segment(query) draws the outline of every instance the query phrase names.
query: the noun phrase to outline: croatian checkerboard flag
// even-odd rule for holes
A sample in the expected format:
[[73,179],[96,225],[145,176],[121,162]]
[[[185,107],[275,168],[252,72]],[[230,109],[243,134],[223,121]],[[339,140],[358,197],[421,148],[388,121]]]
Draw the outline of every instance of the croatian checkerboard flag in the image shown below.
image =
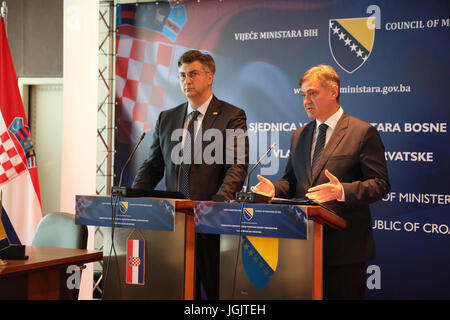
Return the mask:
[[17,80],[5,30],[4,19],[0,18],[0,137],[0,186],[3,196],[3,207],[1,218],[9,240],[13,244],[30,244],[36,227],[42,216],[40,192],[34,145],[32,141],[17,83]]
[[174,42],[187,20],[185,6],[173,6],[172,2],[162,2],[156,3],[152,2],[135,4],[119,4],[117,8],[116,69],[116,119],[118,128],[116,140],[123,143],[129,143],[137,140],[143,132],[149,131],[153,128],[162,109],[166,107],[166,98],[169,85],[169,75],[173,63],[175,47]]
[[145,281],[145,241],[141,240],[127,239],[127,247],[126,270],[126,283],[131,284],[144,285]]

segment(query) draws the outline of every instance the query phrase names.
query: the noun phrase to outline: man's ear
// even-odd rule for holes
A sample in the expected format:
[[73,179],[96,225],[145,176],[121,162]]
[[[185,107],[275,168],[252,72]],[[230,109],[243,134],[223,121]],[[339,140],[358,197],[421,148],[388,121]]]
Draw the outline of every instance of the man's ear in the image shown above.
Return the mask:
[[339,91],[339,89],[337,85],[332,85],[330,88],[330,92],[332,96],[336,99],[337,99]]
[[208,76],[209,84],[212,85],[214,77],[214,74],[211,72],[210,72],[206,75]]

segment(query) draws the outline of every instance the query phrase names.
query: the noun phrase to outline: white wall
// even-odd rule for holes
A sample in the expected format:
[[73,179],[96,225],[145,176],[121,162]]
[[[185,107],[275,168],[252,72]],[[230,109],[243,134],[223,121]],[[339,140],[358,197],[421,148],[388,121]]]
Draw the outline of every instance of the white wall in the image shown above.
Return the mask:
[[[99,5],[98,0],[64,0],[63,82],[62,148],[61,169],[61,197],[60,206],[62,211],[75,213],[75,196],[82,194],[95,194],[96,180],[96,159],[97,149],[96,133],[97,127],[98,53]],[[88,264],[88,269],[84,271],[80,293],[80,299],[88,299],[92,297],[93,279],[92,264]],[[93,237],[94,229],[90,228],[89,233],[88,248],[93,248]]]
[[42,84],[31,86],[29,103],[30,114],[29,118],[30,128],[32,135],[38,162],[38,171],[42,210],[43,215],[52,212],[59,212],[61,195],[60,187],[61,175],[61,150],[62,142],[61,138],[62,128],[62,84]]

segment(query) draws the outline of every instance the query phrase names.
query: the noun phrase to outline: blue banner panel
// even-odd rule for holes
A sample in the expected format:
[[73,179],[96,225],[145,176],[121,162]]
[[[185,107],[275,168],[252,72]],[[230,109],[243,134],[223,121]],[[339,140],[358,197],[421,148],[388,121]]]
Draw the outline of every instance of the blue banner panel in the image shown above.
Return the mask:
[[221,203],[206,201],[194,201],[195,231],[199,233],[227,234],[234,235],[241,235],[280,238],[284,238],[307,239],[307,215],[298,206],[290,205],[243,204],[237,203]]
[[138,229],[160,230],[165,231],[174,231],[174,222],[175,200],[143,198],[120,198],[115,201],[111,197],[103,196],[84,196],[78,195],[76,198],[76,210],[75,223],[81,225],[89,225],[111,227],[114,214],[114,226],[123,228]]

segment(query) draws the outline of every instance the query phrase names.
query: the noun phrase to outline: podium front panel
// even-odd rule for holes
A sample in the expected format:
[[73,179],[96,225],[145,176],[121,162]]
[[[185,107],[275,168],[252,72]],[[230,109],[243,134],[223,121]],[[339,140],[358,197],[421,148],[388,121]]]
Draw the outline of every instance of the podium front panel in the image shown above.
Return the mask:
[[[322,229],[322,225],[313,222],[315,221],[308,220],[308,233],[307,240],[297,239],[279,239],[278,258],[278,263],[277,268],[266,285],[261,289],[257,289],[250,281],[243,266],[242,257],[242,240],[239,236],[225,235],[221,235],[220,246],[220,299],[231,300],[262,299],[281,300],[300,299],[310,300],[314,299],[314,272],[320,271],[314,269],[314,243],[315,239],[314,234],[316,228]],[[236,258],[238,263],[236,268]]]
[[[147,299],[181,300],[185,298],[185,233],[186,215],[175,212],[175,231],[145,230],[139,230],[120,228],[114,228],[114,248],[111,252],[111,227],[102,227],[104,242],[103,253],[104,257],[103,272],[103,299],[120,299],[129,300],[136,299],[140,300]],[[144,285],[126,284],[126,277],[127,239],[132,232],[131,239],[145,240],[145,280]]]

